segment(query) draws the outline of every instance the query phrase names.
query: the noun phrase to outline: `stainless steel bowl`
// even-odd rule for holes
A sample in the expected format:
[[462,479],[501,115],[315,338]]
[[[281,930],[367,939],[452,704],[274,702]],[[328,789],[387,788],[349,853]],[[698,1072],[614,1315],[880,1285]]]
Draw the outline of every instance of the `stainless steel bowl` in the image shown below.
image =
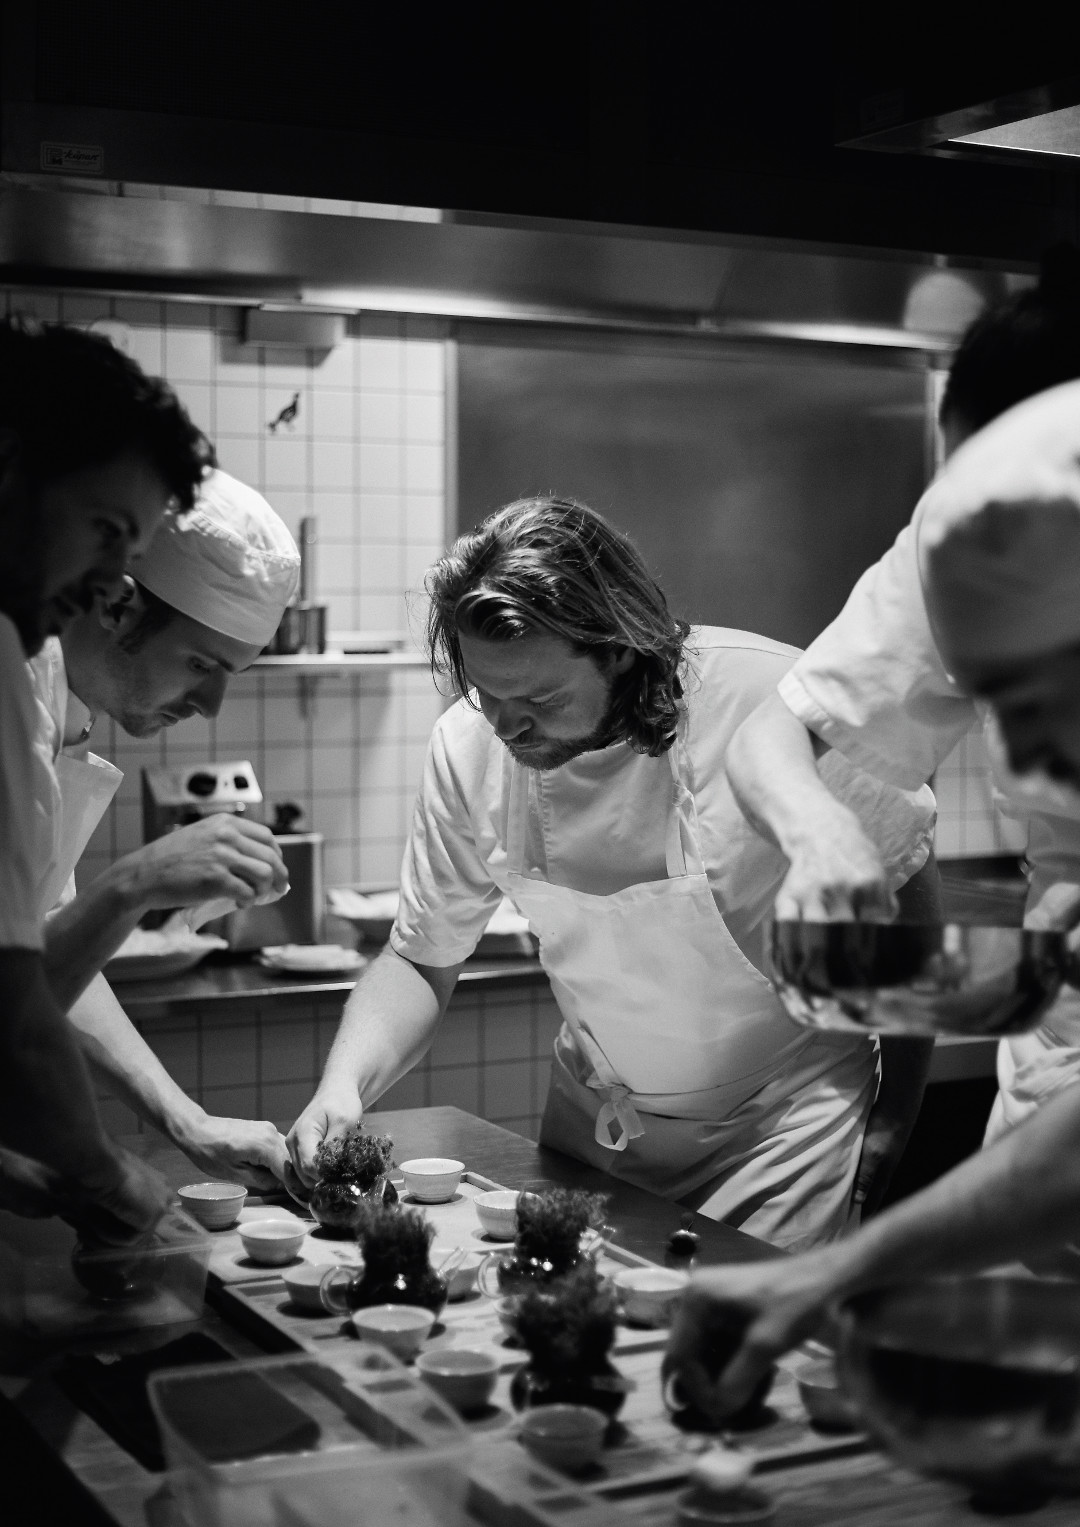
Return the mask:
[[864,1426],[901,1462],[921,1472],[962,1482],[986,1499],[1009,1500],[1032,1491],[1080,1488],[1080,1285],[1019,1278],[963,1277],[922,1282],[858,1295],[840,1305],[838,1372]]
[[789,1015],[799,1023],[815,1029],[919,1035],[1004,1036],[1034,1029],[1072,969],[1065,933],[954,924],[926,925],[780,920],[773,925],[771,955],[776,988]]

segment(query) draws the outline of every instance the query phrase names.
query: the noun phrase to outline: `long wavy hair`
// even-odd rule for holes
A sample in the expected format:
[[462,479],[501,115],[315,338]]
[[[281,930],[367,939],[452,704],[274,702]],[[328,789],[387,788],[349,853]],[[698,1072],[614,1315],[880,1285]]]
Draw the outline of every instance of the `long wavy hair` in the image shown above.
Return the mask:
[[460,537],[427,574],[427,647],[435,680],[448,681],[472,704],[458,633],[491,641],[515,641],[531,634],[549,633],[600,664],[627,647],[637,656],[628,671],[615,679],[609,713],[613,735],[643,754],[660,757],[674,742],[683,687],[684,648],[691,625],[671,616],[665,596],[631,541],[589,507],[572,499],[544,496],[518,500],[496,511],[475,530]]

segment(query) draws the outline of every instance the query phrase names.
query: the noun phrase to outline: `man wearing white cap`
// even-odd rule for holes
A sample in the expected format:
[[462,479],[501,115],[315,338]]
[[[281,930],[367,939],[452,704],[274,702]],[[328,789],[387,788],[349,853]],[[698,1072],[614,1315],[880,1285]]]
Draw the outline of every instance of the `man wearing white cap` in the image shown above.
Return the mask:
[[[1045,811],[1045,838],[1036,869],[1044,889],[1037,905],[1041,926],[1076,926],[1080,913],[1080,709],[1080,381],[1048,390],[1010,410],[960,448],[923,499],[913,530],[919,586],[943,670],[954,677],[957,703],[970,696],[990,706],[1011,791],[1024,790]],[[938,1181],[873,1218],[845,1242],[778,1264],[697,1274],[672,1332],[668,1359],[693,1401],[719,1418],[739,1407],[771,1362],[814,1330],[830,1303],[856,1291],[918,1277],[996,1266],[1016,1260],[1076,1274],[1080,1220],[1080,1050],[1054,1008],[1040,1030],[1009,1041],[1014,1085],[1004,1088],[991,1143]],[[706,1373],[699,1359],[712,1334],[744,1324],[744,1340],[718,1379]]]
[[223,898],[242,905],[283,894],[288,887],[284,864],[268,828],[230,815],[212,815],[121,858],[76,897],[71,872],[119,785],[121,772],[89,751],[87,740],[97,714],[107,713],[132,735],[145,738],[190,715],[216,716],[230,676],[246,668],[267,644],[298,584],[299,558],[292,536],[270,505],[256,491],[217,469],[204,480],[194,510],[163,528],[133,569],[120,602],[81,615],[65,632],[63,642],[49,641],[30,665],[41,716],[64,716],[63,737],[51,732],[62,805],[53,832],[53,859],[43,885],[41,915],[56,907],[46,922],[45,957],[50,983],[80,1034],[88,1059],[125,1101],[181,1147],[205,1171],[240,1177],[261,1188],[284,1176],[284,1140],[269,1123],[208,1117],[173,1081],[124,1013],[99,971],[148,910],[191,906]]

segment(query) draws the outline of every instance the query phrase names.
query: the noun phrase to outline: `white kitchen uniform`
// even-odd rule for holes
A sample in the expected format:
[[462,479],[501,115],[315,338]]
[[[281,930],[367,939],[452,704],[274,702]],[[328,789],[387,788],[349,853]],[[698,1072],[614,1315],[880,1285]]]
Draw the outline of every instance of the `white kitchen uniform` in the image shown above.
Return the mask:
[[[584,1160],[786,1246],[805,1246],[838,1236],[848,1225],[862,1133],[877,1085],[875,1048],[862,1037],[811,1034],[789,1021],[764,974],[764,922],[787,861],[742,818],[723,770],[729,738],[791,661],[792,650],[747,633],[704,628],[691,633],[692,674],[678,744],[661,758],[648,758],[619,742],[541,774],[518,767],[479,713],[460,701],[436,725],[403,868],[401,905],[390,941],[398,952],[419,964],[452,965],[470,954],[494,905],[505,893],[529,921],[563,1016],[542,1139]],[[861,815],[900,885],[926,860],[933,821],[933,797],[898,793],[832,759],[825,771],[832,787]]]
[[[1045,463],[1057,454],[1066,462],[1080,456],[1080,385],[1070,384],[1013,409],[961,446],[920,501],[911,522],[884,556],[861,577],[839,617],[814,641],[779,682],[779,692],[791,711],[812,731],[862,769],[910,790],[929,777],[978,719],[989,729],[991,712],[961,692],[947,674],[928,617],[920,568],[920,533],[927,519],[985,489],[979,453],[1007,448],[1012,475],[1030,454],[1032,500],[1039,500]],[[1020,1120],[1050,1094],[1080,1078],[1080,1001],[1066,992],[1047,1016],[1047,1030],[1006,1040],[999,1047],[998,1076],[1001,1093],[991,1121],[988,1140]],[[1080,800],[1069,807],[1057,793],[1044,811],[999,768],[995,777],[1000,808],[1026,822],[1032,877],[1029,905],[1056,881],[1080,881]]]
[[61,644],[51,637],[27,666],[37,705],[39,750],[52,756],[56,787],[47,796],[47,808],[52,818],[48,861],[39,872],[37,909],[40,918],[75,895],[74,870],[95,828],[111,802],[123,777],[121,770],[91,752],[84,740],[65,746],[65,727],[70,727],[69,709],[89,714],[69,692]]
[[16,629],[10,618],[0,614],[0,948],[41,948],[42,940],[38,912],[45,870],[53,855],[55,822],[59,806],[59,790],[53,765],[52,737],[45,738],[49,718],[43,716],[30,684],[24,651]]

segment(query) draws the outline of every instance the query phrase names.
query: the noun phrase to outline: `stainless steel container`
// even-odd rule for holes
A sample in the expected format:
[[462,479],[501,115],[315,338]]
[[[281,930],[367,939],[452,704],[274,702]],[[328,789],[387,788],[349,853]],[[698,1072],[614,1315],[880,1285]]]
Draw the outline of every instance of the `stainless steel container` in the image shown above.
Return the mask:
[[288,869],[290,890],[284,897],[270,904],[239,910],[207,924],[204,931],[215,933],[226,939],[232,951],[242,952],[283,944],[314,944],[322,941],[325,900],[323,874],[323,834],[313,832],[275,835],[275,839]]

